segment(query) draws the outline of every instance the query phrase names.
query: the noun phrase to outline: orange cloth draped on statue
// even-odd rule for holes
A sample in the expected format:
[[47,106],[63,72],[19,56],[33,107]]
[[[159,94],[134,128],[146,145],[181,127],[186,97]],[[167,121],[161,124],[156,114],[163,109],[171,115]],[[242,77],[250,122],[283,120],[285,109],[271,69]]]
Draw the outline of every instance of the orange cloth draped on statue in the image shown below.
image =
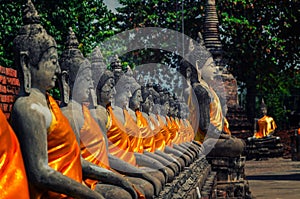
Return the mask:
[[165,139],[165,142],[166,146],[171,146],[172,144],[171,140],[172,141],[170,138],[171,138],[171,135],[167,126],[164,122],[160,115],[156,115],[159,123],[160,129],[160,131],[163,135]]
[[[103,168],[110,169],[108,158],[108,153],[107,151],[105,139],[101,130],[97,123],[91,115],[91,114],[88,108],[84,105],[82,105],[82,109],[84,117],[84,123],[81,129],[80,130],[80,142],[81,154],[84,159],[90,162]],[[98,181],[96,180],[86,179],[85,182],[92,189],[94,189]]]
[[153,124],[154,128],[153,132],[154,134],[155,146],[155,148],[159,150],[164,151],[166,145],[165,138],[162,132],[161,133],[162,128],[160,127],[158,123],[152,115],[150,115],[149,118],[150,122]]
[[[80,149],[76,139],[76,137],[67,118],[63,115],[59,107],[56,102],[52,97],[48,95],[48,101],[49,105],[52,115],[52,121],[49,128],[47,129],[48,153],[48,165],[55,170],[72,179],[78,182],[82,183],[82,168],[80,158]],[[38,190],[31,186],[31,198],[37,199],[38,198],[66,198],[66,196],[62,194],[57,193]]]
[[223,117],[221,104],[219,100],[219,98],[215,92],[212,88],[209,88],[213,99],[212,100],[210,104],[210,123],[216,127],[219,131],[222,131],[223,129]]
[[173,140],[178,138],[175,137],[178,136],[178,127],[174,119],[171,117],[166,116],[167,124],[167,125],[169,129],[171,142],[173,143]]
[[126,109],[123,109],[124,116],[125,120],[124,126],[126,131],[129,136],[129,137],[131,144],[132,149],[134,152],[143,153],[144,148],[143,147],[143,140],[140,129],[139,128],[134,120],[131,116]]
[[107,109],[108,112],[107,135],[109,142],[109,153],[121,159],[134,166],[136,166],[136,160],[135,158],[133,149],[131,148],[131,144],[128,136],[123,125],[118,121],[114,115],[113,111],[111,106],[108,106]]
[[187,120],[191,122],[189,122],[190,126],[194,129],[193,132],[198,128],[199,121],[198,123],[199,117],[197,111],[199,111],[197,98],[196,97],[193,91],[193,89],[190,85],[189,91],[189,94],[187,103],[189,111],[189,115],[187,119]]
[[154,152],[155,150],[155,141],[153,133],[148,124],[148,122],[146,118],[145,118],[139,110],[137,110],[135,111],[136,115],[136,121],[137,125],[140,129],[142,136],[143,140],[143,144],[144,150],[148,151],[149,152]]
[[187,142],[192,142],[194,139],[195,135],[194,130],[192,126],[189,121],[190,120],[185,119],[184,121],[186,124],[186,130],[188,137]]
[[201,144],[202,144],[205,138],[206,134],[206,133],[201,130],[199,126],[198,129],[195,135],[194,140]]
[[273,132],[277,127],[273,118],[265,115],[260,119],[259,119],[257,123],[258,123],[258,131],[253,135],[257,138],[262,138],[267,136]]
[[27,178],[24,166],[22,155],[19,144],[18,140],[13,130],[7,121],[5,116],[0,109],[0,123],[1,121],[0,130],[0,185],[1,199],[11,199],[15,198],[22,199],[29,199],[29,192]]
[[224,123],[223,128],[223,132],[225,132],[229,135],[231,135],[231,132],[229,128],[229,124],[226,118],[224,116]]
[[172,140],[172,143],[180,145],[178,144],[181,144],[183,141],[183,137],[184,131],[183,133],[183,128],[180,124],[180,120],[179,122],[178,118],[172,119],[174,118],[170,118],[172,122],[172,124],[176,130],[176,132],[175,136]]

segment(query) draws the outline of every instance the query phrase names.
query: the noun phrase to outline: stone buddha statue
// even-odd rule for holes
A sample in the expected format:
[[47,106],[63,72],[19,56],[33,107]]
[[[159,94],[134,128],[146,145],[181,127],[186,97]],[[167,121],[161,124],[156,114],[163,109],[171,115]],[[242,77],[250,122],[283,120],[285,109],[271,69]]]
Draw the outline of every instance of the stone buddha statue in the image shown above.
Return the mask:
[[223,131],[224,117],[220,100],[215,92],[209,84],[213,82],[214,77],[218,74],[212,57],[209,51],[203,46],[199,44],[194,45],[191,40],[192,49],[186,56],[187,60],[183,61],[180,67],[180,72],[186,79],[195,93],[198,102],[199,110],[199,125],[198,130],[196,133],[195,140],[205,144],[205,148],[209,151],[205,151],[211,155],[236,156],[240,155],[244,149],[245,145],[241,140],[231,136]]
[[28,0],[23,11],[23,21],[24,23],[14,41],[15,62],[17,67],[21,85],[20,93],[14,105],[11,117],[15,133],[19,139],[30,189],[30,198],[64,198],[67,196],[77,198],[104,198],[101,194],[94,191],[82,184],[83,177],[82,168],[80,157],[80,149],[77,143],[76,137],[67,118],[63,115],[54,99],[47,94],[47,90],[53,88],[60,72],[60,67],[58,63],[57,46],[55,41],[45,30],[39,23],[40,18],[31,1]]
[[255,119],[254,126],[254,138],[263,138],[272,135],[277,127],[277,126],[273,118],[269,116],[267,116],[267,107],[262,98],[261,107],[261,113],[263,116],[259,119]]

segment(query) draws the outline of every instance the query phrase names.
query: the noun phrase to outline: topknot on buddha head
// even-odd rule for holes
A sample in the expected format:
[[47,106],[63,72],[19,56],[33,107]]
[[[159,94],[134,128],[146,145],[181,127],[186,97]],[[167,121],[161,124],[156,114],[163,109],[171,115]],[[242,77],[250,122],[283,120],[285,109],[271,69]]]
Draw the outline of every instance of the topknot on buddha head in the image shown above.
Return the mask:
[[47,50],[51,48],[57,48],[56,41],[49,35],[48,35],[46,31],[40,23],[40,17],[33,4],[30,0],[28,0],[26,4],[23,7],[23,25],[20,29],[17,35],[13,41],[15,63],[18,69],[18,73],[21,84],[21,93],[24,88],[26,93],[29,93],[30,83],[30,67],[38,68],[38,65],[42,57]]
[[84,71],[87,70],[91,70],[91,63],[85,58],[81,52],[78,47],[79,43],[75,34],[71,27],[70,29],[69,27],[69,32],[66,43],[66,47],[64,51],[60,60],[61,70],[67,72],[69,76],[69,84],[71,89],[76,79],[77,75],[84,74],[85,74]]

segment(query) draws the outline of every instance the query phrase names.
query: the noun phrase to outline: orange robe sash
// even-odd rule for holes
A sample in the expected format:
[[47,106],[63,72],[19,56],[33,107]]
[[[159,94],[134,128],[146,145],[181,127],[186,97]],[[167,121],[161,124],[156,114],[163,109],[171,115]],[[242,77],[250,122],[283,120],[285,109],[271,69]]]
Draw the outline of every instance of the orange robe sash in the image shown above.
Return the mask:
[[193,140],[194,140],[195,135],[194,130],[190,122],[188,121],[190,120],[185,119],[184,121],[186,124],[186,129],[188,136],[188,140],[186,141],[191,142]]
[[167,124],[165,124],[165,123],[159,114],[158,116],[157,114],[157,120],[158,118],[159,125],[161,129],[162,130],[160,130],[163,135],[164,135],[166,146],[170,146],[172,145],[172,141],[171,143],[172,140],[169,138],[171,138],[171,134],[170,134]]
[[166,145],[165,138],[162,132],[163,129],[160,127],[158,123],[152,115],[150,115],[149,118],[150,122],[153,124],[154,128],[153,133],[154,131],[155,147],[155,148],[159,150],[164,151]]
[[[80,142],[81,154],[84,159],[90,162],[103,168],[110,169],[108,158],[108,153],[107,151],[105,139],[101,130],[97,123],[91,115],[91,114],[88,108],[84,105],[82,105],[82,109],[84,117],[84,123],[81,129],[80,130]],[[86,179],[85,182],[91,189],[95,189],[95,185],[99,182],[96,180]]]
[[20,199],[29,199],[29,192],[27,178],[23,162],[23,160],[18,140],[13,130],[7,121],[5,116],[0,109],[0,124],[1,122],[0,129],[0,190],[1,194],[0,198],[7,199],[17,198]]
[[136,121],[137,125],[140,129],[142,136],[143,140],[143,144],[144,150],[148,151],[149,152],[154,152],[155,150],[155,141],[153,133],[148,124],[148,123],[147,119],[142,115],[142,113],[138,110],[135,111],[136,115]]
[[134,152],[143,153],[144,148],[143,147],[143,139],[139,128],[134,120],[125,108],[123,111],[125,119],[124,128],[125,126],[126,131],[129,136],[130,142],[131,142],[131,146]]
[[178,134],[178,127],[175,121],[172,117],[168,117],[167,115],[166,120],[167,118],[167,123],[169,130],[170,134],[170,138],[173,144],[173,142],[174,138],[176,141]]
[[262,138],[267,136],[274,131],[277,127],[277,126],[273,118],[268,116],[263,116],[262,118],[258,120],[258,131],[253,135],[257,138]]
[[213,98],[210,104],[210,123],[216,127],[219,131],[222,131],[223,129],[223,116],[221,104],[219,100],[219,98],[215,92],[212,88],[210,88],[210,92]]
[[111,106],[107,106],[108,115],[107,132],[107,136],[109,140],[109,153],[133,165],[134,166],[136,166],[136,160],[135,158],[133,148],[132,150],[131,145],[129,137],[126,132],[124,127],[115,117]]
[[[50,96],[48,96],[48,100],[50,109],[52,114],[52,121],[47,131],[48,137],[47,136],[48,144],[48,165],[55,170],[72,179],[78,182],[82,183],[82,170],[80,158],[80,149],[76,139],[76,137],[67,118],[63,115],[59,107],[54,99]],[[39,192],[38,190],[34,190],[31,193],[31,198],[66,198],[65,195],[52,192]]]

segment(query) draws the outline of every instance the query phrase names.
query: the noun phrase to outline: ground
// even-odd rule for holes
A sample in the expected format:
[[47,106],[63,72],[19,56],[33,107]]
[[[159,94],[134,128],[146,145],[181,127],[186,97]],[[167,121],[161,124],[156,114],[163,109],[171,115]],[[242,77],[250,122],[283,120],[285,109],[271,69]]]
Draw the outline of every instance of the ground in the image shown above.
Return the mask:
[[246,161],[245,171],[246,177],[248,180],[252,194],[256,199],[300,199],[300,161],[291,161],[291,159],[277,158],[272,158],[272,159],[257,161],[253,160],[249,161]]

